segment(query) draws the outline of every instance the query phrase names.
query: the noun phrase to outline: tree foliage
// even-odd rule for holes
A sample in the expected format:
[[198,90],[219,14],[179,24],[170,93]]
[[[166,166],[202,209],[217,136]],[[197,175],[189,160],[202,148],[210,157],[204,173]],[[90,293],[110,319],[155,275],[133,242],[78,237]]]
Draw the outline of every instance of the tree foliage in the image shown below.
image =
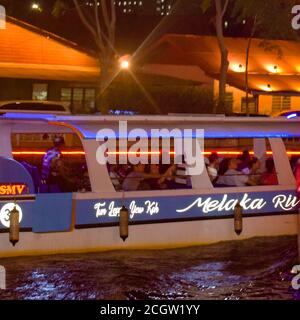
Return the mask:
[[253,23],[255,17],[256,30],[255,34],[260,37],[272,39],[295,39],[296,34],[291,27],[291,10],[296,0],[248,0],[234,0],[231,12],[231,18],[235,20],[238,23],[244,20],[249,20]]
[[[245,77],[246,105],[248,106],[248,70],[249,56],[251,45],[252,37],[258,37],[262,38],[260,45],[265,51],[277,53],[278,59],[282,57],[282,49],[270,43],[269,39],[293,39],[297,38],[297,33],[291,27],[291,10],[296,0],[207,0],[201,0],[201,8],[203,12],[213,11],[215,16],[216,33],[219,45],[221,56],[220,83],[219,86],[219,101],[223,101],[226,83],[225,81],[228,68],[226,68],[226,59],[228,56],[228,51],[225,45],[223,30],[220,30],[220,23],[224,23],[223,19],[225,12],[227,17],[237,25],[246,21],[249,28],[248,42],[247,49],[245,53],[246,68]],[[222,8],[222,15],[218,14],[218,6]]]
[[228,50],[225,43],[224,30],[224,18],[230,4],[231,0],[201,0],[201,7],[203,12],[207,12],[212,6],[214,10],[215,21],[214,21],[217,39],[221,57],[220,65],[219,88],[219,93],[218,102],[213,109],[213,113],[224,112],[228,114],[232,113],[232,111],[226,103],[226,92],[227,74],[229,65],[228,56]]
[[106,100],[105,98],[106,94],[105,91],[114,77],[116,70],[118,57],[115,50],[116,26],[116,11],[115,0],[90,0],[88,6],[85,0],[56,0],[53,10],[53,14],[57,16],[61,14],[62,11],[72,8],[76,11],[83,25],[89,33],[94,42],[97,56],[101,70],[99,88],[100,86],[99,103],[103,113],[107,112]]

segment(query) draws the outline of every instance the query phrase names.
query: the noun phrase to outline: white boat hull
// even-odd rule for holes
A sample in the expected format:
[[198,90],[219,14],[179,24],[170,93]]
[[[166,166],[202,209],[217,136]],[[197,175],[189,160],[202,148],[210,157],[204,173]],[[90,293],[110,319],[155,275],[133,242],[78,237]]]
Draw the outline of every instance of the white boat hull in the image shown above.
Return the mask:
[[0,233],[0,247],[1,257],[32,255],[85,252],[93,252],[111,250],[148,249],[161,249],[194,246],[217,243],[223,241],[228,241],[243,240],[255,237],[269,237],[278,236],[297,235],[298,229],[298,214],[284,214],[278,215],[252,217],[243,218],[243,231],[239,237],[234,230],[233,219],[229,218],[223,219],[216,219],[182,222],[130,225],[129,230],[129,237],[124,243],[119,234],[119,226],[81,229],[75,229],[69,232],[40,233],[26,232],[20,232],[20,240],[14,248],[9,241],[8,233]]

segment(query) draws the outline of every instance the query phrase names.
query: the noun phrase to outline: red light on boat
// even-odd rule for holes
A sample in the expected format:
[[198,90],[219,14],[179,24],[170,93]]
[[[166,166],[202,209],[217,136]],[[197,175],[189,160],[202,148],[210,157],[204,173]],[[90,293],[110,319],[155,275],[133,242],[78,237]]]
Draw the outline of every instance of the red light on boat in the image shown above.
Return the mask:
[[[13,151],[12,154],[15,155],[24,155],[31,156],[38,155],[42,156],[45,155],[46,152],[44,151]],[[62,151],[62,154],[65,155],[72,155],[74,156],[85,155],[85,152],[83,151]]]
[[[136,151],[129,152],[131,151],[117,151],[115,152],[107,152],[108,155],[160,155],[163,153],[160,151],[147,151],[149,152],[143,151],[144,152],[139,151],[135,152]],[[243,153],[240,151],[225,151],[221,150],[223,151],[205,151],[202,153],[206,156],[209,156],[210,154],[215,152],[219,155],[224,156],[235,156],[240,155]],[[45,153],[45,151],[29,151],[23,150],[25,151],[13,151],[12,154],[18,156],[22,155],[27,156],[31,156],[38,155],[43,156]],[[63,156],[64,155],[73,156],[82,156],[86,155],[84,151],[62,151]],[[300,156],[300,151],[287,151],[288,156]],[[169,154],[174,156],[176,154],[174,151],[170,151]],[[267,151],[266,154],[269,155],[273,155],[272,151]],[[249,153],[250,155],[254,155],[254,151],[250,151]]]
[[117,151],[115,152],[107,152],[107,155],[160,155],[161,153],[160,151],[154,152],[148,151],[150,152],[143,151],[145,152],[141,151],[131,151],[133,152],[127,151],[128,152],[124,151]]

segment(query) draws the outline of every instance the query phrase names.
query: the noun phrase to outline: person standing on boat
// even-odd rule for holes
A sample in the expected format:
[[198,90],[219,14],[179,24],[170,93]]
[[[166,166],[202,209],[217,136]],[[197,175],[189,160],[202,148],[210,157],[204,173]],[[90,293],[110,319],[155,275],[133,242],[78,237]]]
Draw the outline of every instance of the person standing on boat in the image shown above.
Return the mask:
[[61,175],[60,173],[61,161],[62,154],[60,149],[64,144],[64,138],[61,136],[55,136],[53,142],[54,146],[46,152],[43,158],[42,163],[42,170],[41,175],[44,192],[59,192],[62,190],[59,188]]

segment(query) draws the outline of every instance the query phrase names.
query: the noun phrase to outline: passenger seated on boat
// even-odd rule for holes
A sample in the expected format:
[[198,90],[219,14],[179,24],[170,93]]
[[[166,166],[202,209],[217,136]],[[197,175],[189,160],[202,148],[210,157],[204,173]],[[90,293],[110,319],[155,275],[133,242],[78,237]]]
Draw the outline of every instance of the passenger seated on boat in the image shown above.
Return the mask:
[[127,175],[132,171],[132,167],[130,165],[126,164],[124,165],[119,165],[117,172],[117,173],[120,178],[120,184],[122,185],[123,182]]
[[174,184],[174,181],[176,173],[176,164],[171,164],[165,171],[164,175],[163,177],[159,179],[159,185],[166,189],[172,189],[172,184]]
[[244,174],[237,170],[237,160],[234,158],[226,158],[220,163],[219,176],[219,177],[216,184],[217,187],[224,187],[222,186],[231,187],[239,187],[246,186],[248,182],[249,179],[248,175]]
[[124,180],[122,185],[122,189],[125,191],[147,190],[150,190],[150,185],[146,183],[148,182],[145,180],[150,179],[158,179],[162,177],[160,174],[156,174],[148,173],[145,172],[145,164],[140,163],[134,166],[133,167],[133,171],[128,174]]
[[263,173],[261,179],[261,184],[264,185],[278,185],[277,172],[276,174],[275,166],[273,158],[268,158],[265,163],[266,170],[267,171]]
[[77,190],[75,191],[82,192],[90,192],[91,190],[91,186],[89,177],[88,170],[86,165],[82,165],[79,169],[80,174],[77,176],[78,182],[76,183],[77,187]]
[[237,159],[237,170],[245,174],[250,174],[250,171],[249,164],[251,160],[251,157],[248,150],[244,150],[242,155],[238,156]]
[[[164,179],[162,178],[156,179],[158,178],[149,178],[151,179],[147,179],[146,183],[149,185],[151,190],[157,190],[166,188],[166,185]],[[149,173],[155,175],[155,176],[158,175],[160,176],[160,168],[158,164],[149,164],[146,169],[146,173]]]
[[186,174],[186,166],[183,162],[182,164],[172,164],[166,171],[164,175],[165,177],[161,179],[160,183],[165,182],[167,185],[167,189],[188,189],[192,187],[191,185],[191,181],[190,177]]
[[185,163],[181,163],[183,164],[177,164],[176,167],[175,184],[175,186],[179,189],[184,189],[191,188],[191,180],[189,176],[187,175],[186,171],[186,167]]
[[208,159],[209,161],[209,163],[207,167],[208,174],[210,178],[210,180],[214,183],[217,179],[218,175],[219,157],[217,153],[211,153],[211,154]]
[[[55,171],[57,175],[56,176],[52,175],[49,181],[50,185],[54,185],[57,184],[59,192],[73,192],[79,190],[76,186],[76,181],[73,176],[75,176],[70,167],[69,168],[65,162],[64,162],[62,158],[58,158],[60,159],[54,159],[52,166],[53,170]],[[48,191],[51,192],[55,192],[53,191]]]
[[122,190],[121,189],[121,184],[120,182],[121,178],[118,173],[118,169],[117,165],[113,164],[112,164],[108,166],[109,175],[113,184],[114,187],[116,191]]
[[260,185],[261,183],[262,173],[260,169],[261,169],[261,163],[259,159],[255,157],[249,161],[249,168],[250,172],[249,175],[249,179],[247,183],[249,185],[255,186],[256,185]]

